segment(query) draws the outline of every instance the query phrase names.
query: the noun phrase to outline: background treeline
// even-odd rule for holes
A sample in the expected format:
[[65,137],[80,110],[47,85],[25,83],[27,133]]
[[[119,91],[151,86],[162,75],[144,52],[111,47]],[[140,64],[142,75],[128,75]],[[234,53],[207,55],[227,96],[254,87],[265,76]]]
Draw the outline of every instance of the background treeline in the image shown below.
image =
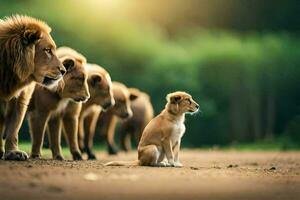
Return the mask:
[[[16,13],[34,16],[46,20],[53,30],[52,34],[58,46],[66,45],[76,49],[87,57],[89,62],[97,63],[107,68],[114,80],[123,82],[130,87],[136,87],[150,94],[157,114],[164,107],[166,94],[175,90],[184,90],[191,93],[201,106],[203,113],[192,117],[187,117],[187,132],[183,141],[185,146],[221,145],[245,142],[284,140],[288,143],[300,143],[300,43],[298,31],[300,14],[298,1],[234,1],[192,1],[138,1],[101,1],[89,0],[43,1],[33,0],[11,1],[0,1],[0,17]],[[29,138],[28,131],[24,128],[22,138]]]

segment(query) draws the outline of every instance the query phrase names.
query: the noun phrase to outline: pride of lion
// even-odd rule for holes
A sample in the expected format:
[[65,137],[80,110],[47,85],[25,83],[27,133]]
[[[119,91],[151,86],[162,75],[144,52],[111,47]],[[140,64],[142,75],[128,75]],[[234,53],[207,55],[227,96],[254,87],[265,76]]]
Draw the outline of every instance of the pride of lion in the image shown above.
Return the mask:
[[178,167],[183,166],[179,160],[179,152],[182,137],[185,131],[184,119],[186,113],[194,113],[199,110],[199,106],[188,93],[179,91],[168,94],[166,107],[160,114],[153,118],[154,114],[150,96],[137,88],[130,88],[119,82],[113,81],[107,69],[95,64],[89,63],[87,58],[79,52],[69,47],[57,47],[50,34],[51,29],[45,22],[28,16],[14,15],[0,20],[0,137],[0,159],[24,161],[29,158],[28,154],[18,148],[18,133],[25,117],[28,121],[32,145],[30,159],[39,159],[43,157],[42,152],[43,141],[46,134],[52,154],[52,158],[56,160],[64,160],[61,144],[61,138],[63,133],[69,147],[73,160],[83,160],[82,154],[87,154],[87,159],[97,159],[93,151],[94,137],[96,132],[104,136],[106,140],[109,154],[116,154],[118,150],[115,140],[115,133],[118,129],[122,151],[130,151],[132,140],[136,144],[139,158],[135,161],[111,161],[104,166],[141,165],[139,166]]

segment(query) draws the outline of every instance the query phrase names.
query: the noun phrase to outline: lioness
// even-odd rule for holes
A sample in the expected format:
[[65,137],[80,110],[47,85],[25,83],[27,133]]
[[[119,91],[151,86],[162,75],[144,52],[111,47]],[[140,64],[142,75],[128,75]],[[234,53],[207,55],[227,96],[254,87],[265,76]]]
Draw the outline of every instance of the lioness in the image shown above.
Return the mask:
[[[140,141],[138,147],[138,160],[129,162],[123,161],[116,161],[110,162],[104,165],[111,166],[133,165],[150,166],[162,166],[183,167],[179,160],[179,154],[181,139],[186,129],[184,123],[185,117],[185,113],[196,113],[199,109],[199,105],[192,99],[191,95],[184,92],[179,91],[166,95],[167,103],[164,110],[157,116],[151,120],[144,130]],[[168,158],[166,162],[164,161],[165,157]]]
[[[52,152],[53,158],[59,160],[63,160],[63,157],[61,153],[60,143],[61,123],[62,122],[65,129],[77,131],[78,119],[78,115],[70,114],[66,107],[73,102],[83,102],[87,101],[89,97],[89,93],[87,81],[87,73],[84,66],[86,60],[80,58],[63,54],[65,49],[60,47],[57,51],[59,57],[67,70],[67,72],[56,88],[49,89],[38,86],[37,85],[32,97],[28,111],[30,130],[32,138],[32,147],[31,158],[41,158],[41,149],[45,130],[48,124],[49,141]],[[70,144],[70,150],[74,160],[80,160],[81,157],[78,145],[72,146]],[[77,143],[77,137],[69,138],[69,142],[72,144]]]
[[[39,20],[26,16],[17,15],[0,20],[0,132],[6,140],[5,145],[5,160],[25,160],[28,158],[27,153],[18,149],[18,132],[23,121],[26,110],[36,82],[47,87],[51,87],[58,82],[66,71],[64,67],[56,55],[56,46],[50,34],[51,29],[47,24]],[[0,158],[3,158],[4,150],[2,141],[2,137],[0,134]]]
[[[108,72],[103,68],[95,64],[84,64],[88,74],[88,82],[90,97],[88,101],[82,104],[82,108],[74,105],[68,105],[66,109],[70,114],[74,115],[79,116],[78,135],[77,139],[77,134],[73,135],[74,131],[70,130],[73,127],[65,127],[64,131],[65,131],[68,138],[75,138],[77,147],[78,145],[78,137],[79,139],[79,146],[82,152],[84,152],[84,144],[83,140],[84,134],[84,121],[89,120],[91,115],[93,115],[93,109],[94,111],[96,108],[98,115],[102,109],[107,109],[114,105],[115,103],[112,92],[112,84],[110,76]],[[87,137],[94,137],[89,134],[94,132],[95,126],[94,122],[89,123],[89,129],[87,133]],[[73,145],[70,142],[69,140],[69,145]]]
[[146,93],[141,91],[136,88],[129,88],[130,94],[134,94],[138,97],[133,101],[131,103],[131,108],[133,113],[132,117],[121,121],[119,130],[121,149],[125,151],[129,151],[131,148],[131,137],[133,137],[136,141],[136,145],[138,145],[140,138],[145,127],[153,117],[154,113],[150,98],[150,96]]
[[91,127],[91,122],[94,130],[90,130],[89,136],[86,141],[85,146],[86,151],[88,155],[88,159],[96,159],[95,155],[92,151],[93,143],[93,138],[95,130],[96,125],[99,125],[100,133],[106,136],[108,145],[108,149],[111,154],[116,153],[115,149],[116,149],[113,138],[117,121],[117,117],[124,119],[130,118],[132,115],[132,111],[130,107],[130,101],[134,100],[137,96],[135,94],[131,94],[128,89],[124,84],[117,82],[112,83],[113,92],[113,96],[115,100],[115,105],[106,111],[99,113],[99,110],[95,109],[91,110],[91,114],[90,117],[86,123],[87,127]]

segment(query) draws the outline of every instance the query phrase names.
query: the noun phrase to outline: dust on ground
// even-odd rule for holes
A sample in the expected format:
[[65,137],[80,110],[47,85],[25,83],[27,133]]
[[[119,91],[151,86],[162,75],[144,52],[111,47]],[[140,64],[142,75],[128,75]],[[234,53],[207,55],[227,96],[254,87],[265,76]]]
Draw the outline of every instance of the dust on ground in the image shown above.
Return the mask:
[[0,199],[6,200],[23,199],[53,199],[57,200],[80,199],[84,200],[91,199],[113,199],[117,200],[124,199],[141,199],[145,200],[162,199],[182,200],[195,199],[243,199],[247,200],[256,199],[268,200],[281,199],[295,200],[300,198],[300,152],[247,152],[225,151],[187,150],[182,150],[181,155],[181,161],[185,166],[181,168],[128,167],[104,167],[103,163],[113,160],[136,160],[136,152],[122,153],[116,156],[109,156],[104,152],[98,152],[98,161],[54,161],[49,159],[41,160],[31,160],[23,162],[7,161],[0,161]]

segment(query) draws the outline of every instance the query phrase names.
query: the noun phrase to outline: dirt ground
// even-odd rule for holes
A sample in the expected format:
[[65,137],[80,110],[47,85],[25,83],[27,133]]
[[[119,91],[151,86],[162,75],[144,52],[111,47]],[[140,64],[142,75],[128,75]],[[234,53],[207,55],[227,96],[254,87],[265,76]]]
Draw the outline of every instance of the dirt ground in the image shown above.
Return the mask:
[[126,154],[122,153],[117,156],[109,156],[102,152],[97,153],[99,161],[77,161],[30,160],[23,162],[0,161],[0,200],[27,199],[53,199],[57,200],[78,199],[113,199],[117,200],[124,199],[170,199],[174,200],[181,199],[187,200],[192,199],[243,199],[247,200],[256,199],[269,200],[280,199],[293,200],[300,199],[300,152],[246,152],[224,151],[182,150],[181,159],[185,167],[181,168],[126,167],[105,167],[101,164],[111,160],[131,160],[136,158],[136,151]]

